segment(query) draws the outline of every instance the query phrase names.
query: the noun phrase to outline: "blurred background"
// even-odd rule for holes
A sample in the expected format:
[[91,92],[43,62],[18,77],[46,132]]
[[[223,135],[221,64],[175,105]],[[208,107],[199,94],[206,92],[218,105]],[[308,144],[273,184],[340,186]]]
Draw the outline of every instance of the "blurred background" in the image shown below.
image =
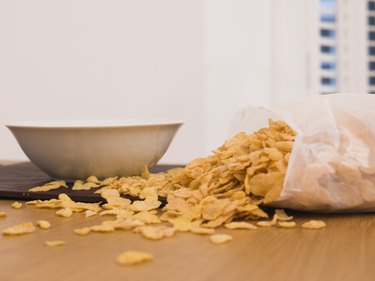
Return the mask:
[[176,136],[162,163],[186,163],[194,158],[207,155],[227,138],[231,119],[239,109],[249,106],[273,107],[307,96],[340,92],[366,94],[375,94],[375,1],[362,0],[120,0],[0,0],[0,159],[27,160],[11,134],[4,126],[8,121],[39,119],[79,119],[162,118],[183,119],[185,123]]

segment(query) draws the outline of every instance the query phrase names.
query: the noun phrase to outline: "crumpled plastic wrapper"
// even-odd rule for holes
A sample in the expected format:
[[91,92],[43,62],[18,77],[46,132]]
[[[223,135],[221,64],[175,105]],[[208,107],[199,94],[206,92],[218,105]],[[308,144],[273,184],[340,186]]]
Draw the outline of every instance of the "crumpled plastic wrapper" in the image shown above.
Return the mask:
[[314,97],[273,110],[261,108],[246,108],[236,114],[231,125],[231,134],[242,131],[249,133],[267,125],[268,118],[285,121],[296,131],[297,135],[289,162],[282,192],[279,198],[271,206],[306,211],[331,212],[354,212],[375,211],[375,96],[368,94],[335,94]]

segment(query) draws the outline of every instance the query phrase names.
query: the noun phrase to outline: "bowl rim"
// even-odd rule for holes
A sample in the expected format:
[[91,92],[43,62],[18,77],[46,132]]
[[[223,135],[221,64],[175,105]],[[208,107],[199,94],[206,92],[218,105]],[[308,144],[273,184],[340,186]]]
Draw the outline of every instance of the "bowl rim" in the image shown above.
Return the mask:
[[21,128],[44,129],[82,129],[107,128],[115,128],[136,127],[159,126],[177,125],[181,126],[185,123],[181,120],[171,119],[49,119],[47,120],[25,120],[11,121],[6,123],[5,126],[10,129],[13,128]]

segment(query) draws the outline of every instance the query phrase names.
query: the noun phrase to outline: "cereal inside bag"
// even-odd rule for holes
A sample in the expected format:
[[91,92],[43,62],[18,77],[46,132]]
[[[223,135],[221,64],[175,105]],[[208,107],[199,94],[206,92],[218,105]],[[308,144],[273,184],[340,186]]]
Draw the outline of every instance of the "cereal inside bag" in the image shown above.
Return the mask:
[[232,127],[232,132],[243,131],[250,133],[256,126],[251,117],[258,115],[259,127],[269,116],[283,120],[295,130],[297,134],[289,160],[285,178],[280,196],[270,205],[278,207],[310,211],[336,212],[341,211],[375,211],[375,96],[363,94],[335,94],[309,98],[301,102],[292,104],[274,111],[269,111],[262,109],[244,109],[235,116]]

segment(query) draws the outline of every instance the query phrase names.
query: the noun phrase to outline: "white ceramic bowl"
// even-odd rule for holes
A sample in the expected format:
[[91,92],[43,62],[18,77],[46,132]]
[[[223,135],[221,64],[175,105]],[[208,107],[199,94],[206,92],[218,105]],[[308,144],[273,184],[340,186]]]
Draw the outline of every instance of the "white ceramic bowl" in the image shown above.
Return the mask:
[[94,120],[87,121],[77,120],[62,121],[53,120],[49,121],[39,121],[17,122],[6,125],[12,132],[24,152],[35,165],[53,178],[68,180],[85,179],[92,174],[100,178],[119,176],[139,175],[146,164],[149,168],[157,163],[166,151],[182,123],[177,121],[155,120],[148,121]]

